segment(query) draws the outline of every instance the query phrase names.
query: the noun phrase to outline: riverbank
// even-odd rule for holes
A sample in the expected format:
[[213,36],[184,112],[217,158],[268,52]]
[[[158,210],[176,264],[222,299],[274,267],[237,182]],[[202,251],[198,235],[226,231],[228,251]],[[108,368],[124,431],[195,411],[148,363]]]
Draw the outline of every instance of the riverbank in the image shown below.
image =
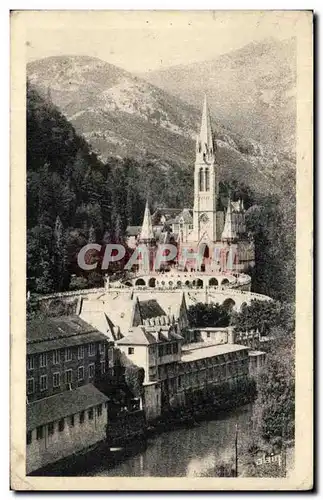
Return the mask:
[[171,432],[177,429],[187,429],[197,426],[202,422],[218,418],[229,413],[254,401],[256,394],[256,387],[251,381],[242,388],[235,388],[223,386],[213,396],[212,400],[206,400],[204,392],[192,394],[191,406],[171,409],[163,413],[161,417],[148,425],[144,417],[144,412],[141,410],[121,416],[108,424],[106,440],[90,448],[49,465],[40,470],[34,471],[30,475],[39,476],[83,475],[83,472],[89,469],[98,467],[103,462],[111,465],[139,451],[146,446],[147,440],[163,433]]

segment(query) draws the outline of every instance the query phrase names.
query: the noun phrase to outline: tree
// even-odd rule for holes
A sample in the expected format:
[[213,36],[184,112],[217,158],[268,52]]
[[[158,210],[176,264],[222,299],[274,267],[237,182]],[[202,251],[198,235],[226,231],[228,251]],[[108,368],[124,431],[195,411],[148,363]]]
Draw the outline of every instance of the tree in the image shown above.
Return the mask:
[[283,359],[281,353],[275,354],[271,353],[267,355],[266,367],[260,377],[258,387],[259,397],[257,403],[261,409],[261,429],[263,437],[268,440],[277,437],[294,438],[295,410],[295,385],[294,360],[292,355],[285,351]]
[[229,325],[230,321],[230,314],[227,309],[223,306],[218,304],[211,304],[197,303],[197,304],[190,306],[188,310],[188,317],[190,325],[194,327],[225,327]]
[[79,276],[73,275],[71,278],[69,287],[71,291],[72,290],[77,290],[86,289],[88,285],[87,279],[82,276]]
[[232,323],[236,331],[240,332],[243,331],[259,330],[261,335],[272,335],[274,330],[278,328],[282,330],[287,334],[291,334],[294,330],[294,326],[295,322],[294,317],[294,307],[289,304],[283,304],[277,301],[261,301],[256,299],[251,301],[250,305],[244,305],[239,312],[234,312],[232,316]]
[[66,278],[66,272],[67,258],[65,237],[64,230],[61,220],[59,216],[57,216],[55,224],[54,233],[54,258],[55,278],[54,276],[55,288],[56,290],[60,291],[65,289]]

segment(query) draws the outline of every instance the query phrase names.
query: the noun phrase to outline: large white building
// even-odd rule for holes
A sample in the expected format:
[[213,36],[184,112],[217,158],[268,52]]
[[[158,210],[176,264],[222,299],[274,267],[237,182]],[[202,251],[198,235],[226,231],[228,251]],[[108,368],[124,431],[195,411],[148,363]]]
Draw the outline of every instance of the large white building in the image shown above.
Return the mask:
[[[139,243],[150,244],[152,248],[160,243],[175,242],[178,248],[177,264],[184,269],[193,269],[207,272],[217,270],[224,272],[228,269],[237,272],[243,272],[254,266],[255,255],[253,242],[246,232],[244,200],[231,201],[229,193],[225,212],[218,209],[219,203],[219,186],[220,166],[217,155],[217,146],[214,140],[206,96],[205,96],[200,130],[197,136],[196,145],[196,154],[194,172],[194,203],[193,208],[175,209],[158,208],[152,216],[147,203],[142,226],[129,226],[127,230],[129,246],[134,247]],[[201,251],[204,259],[199,262],[187,262],[186,255]]]

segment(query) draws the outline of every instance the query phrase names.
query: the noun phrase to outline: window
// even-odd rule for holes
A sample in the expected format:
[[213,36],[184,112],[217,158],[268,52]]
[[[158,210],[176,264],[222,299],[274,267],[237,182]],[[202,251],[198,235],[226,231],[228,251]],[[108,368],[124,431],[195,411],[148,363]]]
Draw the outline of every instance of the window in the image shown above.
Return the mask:
[[43,391],[47,390],[47,375],[44,375],[40,376],[40,390]]
[[53,374],[53,387],[56,388],[60,386],[60,373],[58,372],[54,373]]
[[37,440],[39,440],[43,438],[43,428],[44,427],[40,426],[38,428],[37,426],[36,432],[36,436]]
[[88,345],[88,354],[89,356],[93,356],[95,353],[95,345],[92,343]]
[[207,168],[205,171],[205,191],[209,191],[210,188],[209,187],[210,182],[209,171]]
[[53,364],[56,365],[60,363],[60,352],[59,350],[55,350],[54,352],[53,350]]
[[105,345],[104,343],[100,343],[99,346],[99,352],[102,354],[106,353],[105,352]]
[[49,423],[48,426],[48,435],[53,435],[54,433],[54,423],[52,422],[53,423]]
[[34,356],[28,356],[27,359],[27,369],[29,370],[33,370],[35,366],[35,360]]
[[207,334],[207,338],[210,338],[211,334],[208,330]]
[[78,368],[78,381],[80,381],[84,380],[84,367],[82,366]]
[[41,353],[40,356],[40,367],[46,367],[47,365],[47,353]]
[[31,378],[27,380],[27,394],[31,394],[34,393],[34,378]]
[[71,361],[72,359],[72,350],[70,348],[66,348],[65,351],[65,361]]
[[79,419],[80,424],[83,424],[85,419],[85,413],[83,410],[80,414]]
[[102,404],[100,404],[97,408],[97,415],[100,416],[102,415]]
[[175,343],[173,345],[173,353],[176,354],[178,353],[178,345],[179,344]]
[[62,432],[64,429],[64,419],[60,419],[58,425],[59,432]]
[[72,383],[72,370],[70,369],[65,371],[65,383],[68,384]]
[[32,440],[32,432],[30,431],[28,432],[27,433],[27,437],[26,442],[27,440],[27,445],[31,444]]
[[167,344],[166,347],[166,353],[167,355],[171,354],[171,344]]
[[74,427],[75,421],[74,416],[73,414],[70,418],[70,426],[73,427]]
[[134,354],[134,348],[132,347],[128,347],[128,354],[130,355]]
[[78,349],[78,359],[83,359],[84,357],[84,346],[79,346]]
[[199,191],[204,191],[203,172],[203,171],[201,168],[199,171]]
[[94,364],[90,364],[89,367],[89,377],[90,379],[94,377]]
[[101,373],[102,375],[105,374],[106,368],[105,360],[104,362],[103,360],[100,364],[101,368]]
[[164,352],[164,346],[162,345],[160,346],[158,346],[158,352],[159,356],[163,356]]
[[93,408],[91,408],[90,410],[89,408],[88,415],[89,420],[93,420]]

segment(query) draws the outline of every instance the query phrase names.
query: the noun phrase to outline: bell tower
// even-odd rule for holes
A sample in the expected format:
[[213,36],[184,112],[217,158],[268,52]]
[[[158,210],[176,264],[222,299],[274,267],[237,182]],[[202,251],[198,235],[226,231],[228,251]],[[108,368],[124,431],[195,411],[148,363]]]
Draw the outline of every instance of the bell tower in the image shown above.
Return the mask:
[[216,162],[211,125],[206,95],[205,95],[203,107],[202,118],[200,132],[197,137],[196,146],[196,156],[194,178],[194,197],[193,220],[193,228],[195,239],[199,242],[204,239],[216,242],[216,213],[218,193],[218,166]]

